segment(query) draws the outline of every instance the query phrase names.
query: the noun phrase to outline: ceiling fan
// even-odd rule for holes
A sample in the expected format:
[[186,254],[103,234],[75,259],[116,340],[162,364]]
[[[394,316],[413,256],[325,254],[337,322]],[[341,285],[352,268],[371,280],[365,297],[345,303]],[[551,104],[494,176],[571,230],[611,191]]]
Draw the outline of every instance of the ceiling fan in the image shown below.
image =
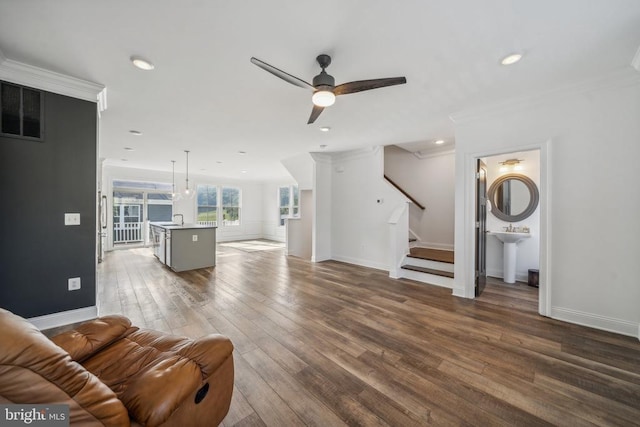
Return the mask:
[[355,81],[341,84],[336,87],[334,77],[328,74],[324,71],[331,64],[331,56],[324,54],[320,54],[316,59],[322,70],[320,73],[313,78],[313,84],[310,84],[303,80],[285,72],[269,64],[254,57],[251,58],[251,62],[259,67],[296,86],[313,91],[312,100],[314,105],[307,124],[314,123],[325,107],[333,105],[336,96],[349,94],[374,89],[406,83],[406,77],[397,77]]

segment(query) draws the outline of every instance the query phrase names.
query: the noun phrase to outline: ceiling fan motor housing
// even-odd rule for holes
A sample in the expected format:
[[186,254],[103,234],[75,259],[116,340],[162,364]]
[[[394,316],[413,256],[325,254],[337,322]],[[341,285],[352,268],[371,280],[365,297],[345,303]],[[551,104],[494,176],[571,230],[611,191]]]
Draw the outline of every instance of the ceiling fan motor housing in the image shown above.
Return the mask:
[[332,75],[327,74],[324,70],[322,72],[313,78],[313,85],[316,89],[320,89],[324,86],[328,86],[332,89],[335,85],[335,80]]

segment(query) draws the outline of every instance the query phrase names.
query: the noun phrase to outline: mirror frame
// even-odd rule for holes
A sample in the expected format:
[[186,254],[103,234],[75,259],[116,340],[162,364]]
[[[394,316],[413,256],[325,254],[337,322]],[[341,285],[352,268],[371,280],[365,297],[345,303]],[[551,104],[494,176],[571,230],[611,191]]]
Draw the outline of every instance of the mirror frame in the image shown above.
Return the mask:
[[[515,173],[512,173],[501,176],[494,181],[491,185],[488,192],[488,198],[491,204],[491,213],[497,218],[507,222],[519,222],[529,217],[537,208],[539,201],[539,194],[538,189],[534,181],[527,176]],[[521,182],[528,188],[530,195],[529,203],[523,212],[517,215],[507,215],[498,209],[494,202],[497,189],[506,181],[512,179],[517,180]]]

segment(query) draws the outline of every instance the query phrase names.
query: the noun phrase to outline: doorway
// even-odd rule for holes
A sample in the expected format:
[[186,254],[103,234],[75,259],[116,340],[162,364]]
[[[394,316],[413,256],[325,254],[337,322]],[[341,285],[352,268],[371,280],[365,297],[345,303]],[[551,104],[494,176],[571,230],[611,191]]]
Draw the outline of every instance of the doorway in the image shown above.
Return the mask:
[[[478,152],[464,156],[464,167],[463,178],[464,186],[457,185],[457,191],[462,191],[464,204],[456,209],[460,216],[456,223],[456,227],[461,231],[460,239],[456,238],[456,245],[462,249],[456,251],[456,276],[461,277],[461,287],[454,288],[453,295],[474,298],[475,294],[476,248],[477,241],[476,234],[476,201],[477,197],[476,176],[477,163],[478,159],[484,159],[496,156],[512,157],[509,155],[524,152],[535,152],[539,156],[538,167],[538,180],[536,184],[539,191],[539,202],[537,206],[537,212],[539,224],[536,233],[538,244],[537,254],[539,275],[538,302],[538,313],[547,316],[551,315],[550,299],[551,289],[550,276],[551,264],[547,250],[547,244],[549,237],[549,224],[548,217],[550,209],[550,202],[548,190],[549,177],[548,172],[549,140],[541,143],[520,146],[505,150],[496,149],[491,151]],[[519,271],[519,280],[526,281],[527,271],[530,267],[521,267]],[[491,270],[496,261],[488,258],[487,272],[489,276],[495,274]],[[487,225],[490,232],[498,224],[492,223]],[[496,245],[500,244],[493,237],[487,236]],[[523,226],[529,224],[519,223],[512,226]],[[494,216],[489,211],[488,221]]]
[[171,194],[172,184],[114,180],[112,198],[112,236],[113,247],[147,246],[150,242],[150,222],[171,222],[173,207]]
[[[488,276],[506,285],[527,284],[531,273],[540,271],[540,220],[539,197],[540,167],[540,150],[528,150],[483,157],[482,161],[486,164],[487,184],[489,191],[487,203],[487,230],[485,246],[486,250],[486,271]],[[516,243],[509,243],[514,239]]]

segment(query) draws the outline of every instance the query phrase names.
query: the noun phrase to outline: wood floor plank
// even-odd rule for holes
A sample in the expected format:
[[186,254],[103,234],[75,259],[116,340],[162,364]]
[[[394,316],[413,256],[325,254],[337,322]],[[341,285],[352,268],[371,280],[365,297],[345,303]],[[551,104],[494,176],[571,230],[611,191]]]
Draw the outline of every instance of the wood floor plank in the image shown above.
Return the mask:
[[161,266],[146,247],[109,252],[98,268],[97,299],[99,314],[125,314],[138,326],[192,337],[222,332],[233,340],[236,378],[232,405],[223,426],[363,425],[368,426],[455,425],[612,425],[640,425],[640,342],[636,339],[545,318],[537,315],[537,289],[520,283],[508,284],[490,277],[484,293],[474,301],[453,297],[450,290],[404,279],[392,280],[385,271],[333,261],[314,263],[285,255],[282,250],[246,252],[227,246],[218,246],[217,267],[177,273]]
[[236,372],[235,377],[235,384],[238,389],[245,397],[248,402],[266,425],[275,426],[284,426],[305,425],[302,421],[289,406],[275,391],[241,356],[236,354],[234,360]]
[[303,421],[306,425],[317,426],[331,425],[336,426],[347,425],[340,418],[310,393],[265,353],[261,349],[257,349],[250,352],[243,354],[243,357],[254,369],[275,391],[280,396],[281,396]]
[[[222,424],[223,427],[229,427],[241,425],[247,425],[248,420],[253,420],[256,424],[260,421],[260,417],[255,412],[242,393],[234,386],[231,403],[229,411]],[[254,416],[254,419],[249,417]]]

